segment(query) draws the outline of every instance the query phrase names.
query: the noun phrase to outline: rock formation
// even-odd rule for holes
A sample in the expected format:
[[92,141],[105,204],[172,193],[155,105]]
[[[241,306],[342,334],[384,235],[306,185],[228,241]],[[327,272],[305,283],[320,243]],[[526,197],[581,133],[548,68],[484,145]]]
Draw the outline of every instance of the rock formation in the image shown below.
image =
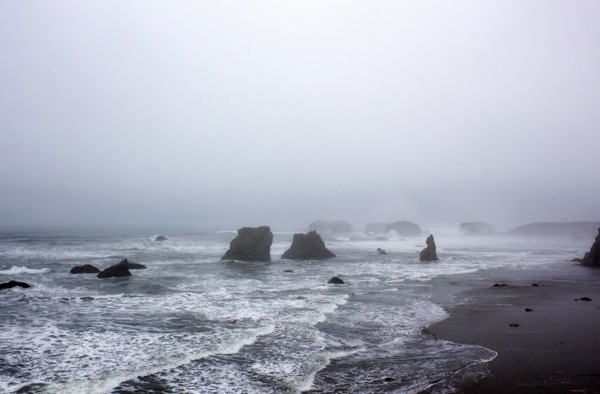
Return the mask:
[[222,260],[259,261],[264,262],[271,262],[270,249],[273,239],[273,234],[268,226],[263,226],[255,228],[247,227],[239,229],[237,237],[232,240],[229,249],[221,259]]
[[6,283],[0,283],[0,289],[6,289],[16,287],[28,288],[31,287],[30,285],[24,282],[20,282],[12,280]]
[[100,272],[97,276],[99,278],[124,277],[132,275],[129,270],[129,264],[127,260],[128,259],[124,259],[118,263],[107,268]]
[[421,251],[419,256],[419,260],[422,261],[436,261],[438,260],[436,252],[436,247],[433,235],[430,235],[426,240],[426,248]]
[[484,235],[495,234],[499,232],[492,224],[485,222],[466,222],[460,224],[459,231],[466,235]]
[[591,266],[600,267],[600,228],[598,228],[598,234],[595,238],[595,242],[592,245],[589,252],[587,252],[581,262],[582,265],[587,266]]
[[94,273],[98,273],[102,272],[96,267],[90,264],[86,264],[82,265],[73,267],[70,271],[70,274],[75,274]]
[[336,276],[334,276],[326,283],[331,284],[345,284],[345,282],[343,280]]
[[396,221],[398,222],[391,223],[386,225],[385,233],[388,233],[393,230],[397,232],[401,236],[420,236],[422,233],[420,226],[416,224],[409,221]]
[[125,259],[123,260],[127,262],[127,265],[128,269],[144,269],[148,268],[146,266],[142,264],[129,261],[127,260],[129,259]]
[[532,223],[520,226],[510,230],[505,234],[519,236],[557,237],[562,237],[572,239],[586,239],[600,227],[600,222],[545,222],[541,223]]
[[158,242],[165,241],[168,239],[166,236],[162,235],[157,235],[154,240]]
[[331,221],[318,220],[309,224],[308,229],[311,231],[327,232],[338,233],[346,233],[353,232],[354,230],[351,224],[343,220]]
[[326,248],[324,243],[319,234],[315,231],[311,231],[305,234],[298,233],[294,234],[292,244],[288,250],[281,256],[282,259],[301,260],[321,260],[335,257],[337,256]]

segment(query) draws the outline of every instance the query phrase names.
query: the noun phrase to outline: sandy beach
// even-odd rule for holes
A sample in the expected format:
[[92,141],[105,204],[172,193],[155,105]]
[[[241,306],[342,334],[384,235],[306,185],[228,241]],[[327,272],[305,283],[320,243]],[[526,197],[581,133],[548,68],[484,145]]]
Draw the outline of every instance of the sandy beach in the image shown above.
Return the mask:
[[[428,330],[440,340],[479,345],[497,351],[497,357],[487,365],[488,373],[485,378],[453,387],[451,382],[442,383],[454,392],[473,393],[600,393],[600,270],[583,267],[575,263],[564,261],[540,269],[487,272],[443,277],[435,280],[433,298],[444,306],[450,314],[448,318],[429,327]],[[432,391],[444,391],[442,387],[432,386]]]

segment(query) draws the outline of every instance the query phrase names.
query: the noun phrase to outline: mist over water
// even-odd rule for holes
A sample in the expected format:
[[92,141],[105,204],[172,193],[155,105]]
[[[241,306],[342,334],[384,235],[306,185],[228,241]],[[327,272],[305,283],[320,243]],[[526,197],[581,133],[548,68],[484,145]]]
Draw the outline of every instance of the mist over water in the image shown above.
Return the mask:
[[314,219],[345,219],[359,228],[365,223],[411,220],[425,228],[478,220],[491,222],[503,230],[534,221],[587,221],[600,219],[600,209],[595,200],[600,184],[592,181],[600,160],[594,148],[598,145],[600,85],[599,4],[588,0],[570,4],[543,1],[509,4],[503,2],[363,4],[348,1],[285,3],[266,1],[251,2],[152,4],[136,1],[121,4],[66,2],[57,5],[40,2],[5,2],[0,5],[0,50],[4,54],[0,70],[0,223],[8,225],[80,225],[227,228],[266,224],[276,227],[303,227]]

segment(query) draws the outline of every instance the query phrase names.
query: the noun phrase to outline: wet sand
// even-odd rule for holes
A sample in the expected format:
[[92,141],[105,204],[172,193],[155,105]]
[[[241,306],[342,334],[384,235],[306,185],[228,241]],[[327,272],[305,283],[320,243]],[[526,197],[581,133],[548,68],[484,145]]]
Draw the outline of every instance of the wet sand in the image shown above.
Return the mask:
[[[487,364],[489,375],[474,382],[462,381],[458,388],[444,383],[449,391],[465,393],[600,393],[600,269],[592,269],[569,262],[560,262],[547,268],[461,275],[438,278],[434,283],[433,301],[441,303],[450,312],[450,317],[427,328],[440,340],[479,345],[496,351],[499,355]],[[447,391],[440,384],[427,391]],[[580,300],[586,296],[590,301]],[[507,285],[494,287],[494,284]]]

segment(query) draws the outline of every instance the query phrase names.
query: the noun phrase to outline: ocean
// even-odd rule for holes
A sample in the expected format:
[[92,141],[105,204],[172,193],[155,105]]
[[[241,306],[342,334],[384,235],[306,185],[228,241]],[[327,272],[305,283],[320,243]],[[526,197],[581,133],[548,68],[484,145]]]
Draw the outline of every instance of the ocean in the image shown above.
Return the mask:
[[[420,237],[401,237],[394,233],[383,236],[321,234],[328,248],[338,256],[326,261],[295,261],[279,259],[291,244],[294,231],[275,231],[270,263],[220,261],[238,231],[167,231],[167,241],[156,242],[157,230],[62,229],[6,230],[0,231],[0,283],[16,280],[29,283],[32,287],[0,290],[0,393],[266,393],[333,392],[364,393],[386,392],[417,393],[445,380],[477,379],[486,375],[485,364],[497,355],[491,349],[439,340],[424,328],[449,316],[434,296],[433,280],[443,276],[551,266],[581,256],[590,245],[589,240],[532,240],[496,236],[469,237],[447,229],[433,230],[439,261],[427,263],[417,260],[427,234]],[[89,263],[103,269],[125,258],[146,265],[148,269],[134,270],[129,278],[98,279],[95,274],[69,275],[71,267]],[[345,285],[326,284],[333,275],[344,279]],[[442,295],[456,303],[464,302],[458,293]],[[387,255],[378,254],[377,247],[387,250]]]

